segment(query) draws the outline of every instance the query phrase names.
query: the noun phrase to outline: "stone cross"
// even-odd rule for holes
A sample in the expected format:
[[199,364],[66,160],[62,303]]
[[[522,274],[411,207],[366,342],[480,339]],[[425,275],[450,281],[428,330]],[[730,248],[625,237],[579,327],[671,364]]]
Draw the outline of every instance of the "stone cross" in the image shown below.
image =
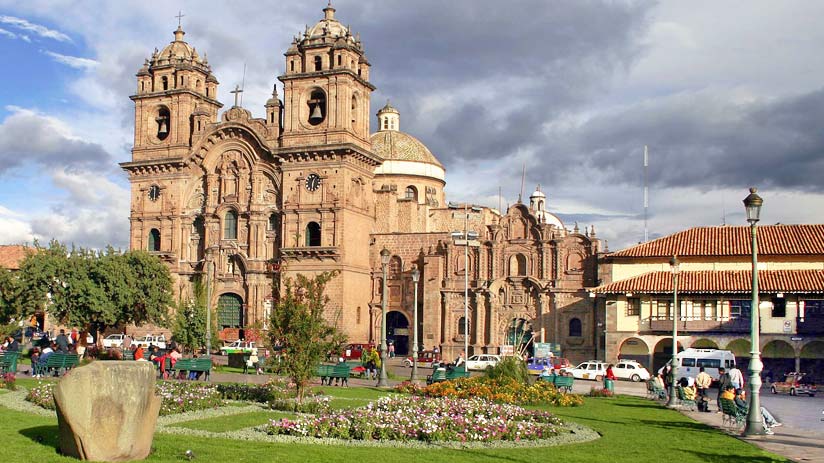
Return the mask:
[[234,94],[234,106],[237,107],[238,105],[238,95],[244,91],[237,85],[236,86],[235,90],[230,91],[230,93]]
[[186,16],[181,14],[183,13],[179,10],[179,14],[176,16],[178,19],[179,23],[179,27],[181,27],[181,18]]

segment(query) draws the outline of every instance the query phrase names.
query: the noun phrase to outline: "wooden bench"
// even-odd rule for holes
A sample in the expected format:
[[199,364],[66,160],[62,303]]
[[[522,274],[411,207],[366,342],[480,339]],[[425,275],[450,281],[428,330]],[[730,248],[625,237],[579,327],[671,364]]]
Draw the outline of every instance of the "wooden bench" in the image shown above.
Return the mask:
[[549,376],[539,376],[537,380],[549,382],[555,386],[558,390],[558,391],[567,393],[571,392],[574,381],[574,376],[552,375]]
[[350,373],[351,367],[345,363],[340,363],[335,365],[334,364],[329,381],[333,378],[336,380],[336,385],[338,382],[342,385],[348,385],[348,380]]
[[211,358],[182,358],[177,360],[174,367],[170,370],[176,373],[185,372],[200,372],[205,373],[205,380],[210,382],[210,373],[212,366]]
[[676,389],[676,394],[678,405],[682,407],[686,407],[692,411],[693,411],[697,408],[696,405],[695,399],[687,399],[684,393],[684,388],[678,385]]
[[331,384],[332,374],[333,374],[334,366],[332,365],[321,364],[316,366],[313,372],[313,375],[321,378],[321,385],[327,384]]
[[19,351],[5,351],[0,353],[0,372],[5,373],[16,373],[17,369],[17,363],[19,356]]
[[53,353],[46,358],[45,362],[37,362],[33,370],[35,375],[47,375],[53,370],[58,376],[63,371],[64,373],[75,366],[79,364],[79,356],[75,354]]
[[723,415],[722,416],[722,425],[725,425],[731,428],[740,428],[746,420],[747,413],[738,407],[733,400],[721,398],[720,400]]

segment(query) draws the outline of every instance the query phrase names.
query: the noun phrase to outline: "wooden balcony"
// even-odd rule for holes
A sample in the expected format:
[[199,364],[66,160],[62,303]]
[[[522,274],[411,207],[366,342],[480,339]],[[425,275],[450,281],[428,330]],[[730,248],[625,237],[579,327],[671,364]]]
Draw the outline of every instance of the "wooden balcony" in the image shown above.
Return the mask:
[[796,326],[797,328],[797,334],[802,335],[819,335],[824,334],[824,317],[798,317]]
[[[749,318],[738,318],[725,320],[683,319],[678,322],[678,331],[684,333],[694,332],[695,333],[706,333],[710,332],[723,333],[746,333],[750,331],[750,324],[751,322]],[[658,332],[672,332],[673,324],[672,319],[668,317],[649,317],[649,331]]]

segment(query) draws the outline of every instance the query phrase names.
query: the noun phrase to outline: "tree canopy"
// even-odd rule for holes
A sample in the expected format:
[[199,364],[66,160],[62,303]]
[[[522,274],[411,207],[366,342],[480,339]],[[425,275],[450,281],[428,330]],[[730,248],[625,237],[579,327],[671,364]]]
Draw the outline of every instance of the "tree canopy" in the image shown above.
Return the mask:
[[324,287],[338,272],[325,272],[312,278],[298,274],[295,280],[286,277],[284,294],[273,309],[270,319],[268,335],[270,346],[280,346],[280,360],[275,366],[277,372],[290,377],[296,388],[298,403],[302,402],[305,391],[311,379],[315,366],[325,360],[330,352],[338,351],[345,341],[345,337],[336,325],[339,314],[328,314],[326,308],[330,298],[324,295]]
[[103,252],[79,248],[68,249],[57,241],[52,241],[47,248],[37,245],[37,251],[28,256],[21,264],[17,282],[21,305],[21,315],[26,315],[38,309],[46,311],[61,323],[86,329],[94,333],[114,325],[152,323],[167,327],[169,309],[172,304],[172,280],[168,268],[158,258],[143,251],[120,252],[110,247]]

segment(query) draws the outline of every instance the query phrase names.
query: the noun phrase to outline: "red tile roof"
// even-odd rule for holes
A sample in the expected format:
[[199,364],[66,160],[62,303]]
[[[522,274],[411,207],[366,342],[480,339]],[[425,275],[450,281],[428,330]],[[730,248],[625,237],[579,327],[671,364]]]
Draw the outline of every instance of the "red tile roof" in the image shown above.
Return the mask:
[[[683,271],[679,274],[678,289],[679,293],[750,293],[752,286],[751,271],[729,270],[731,271]],[[824,293],[824,270],[773,270],[758,272],[759,282],[759,292],[768,293],[786,292],[791,293]],[[616,293],[671,293],[673,289],[673,274],[668,271],[656,271],[597,287],[591,291],[605,294]]]
[[[611,253],[608,257],[670,257],[674,255],[680,256],[742,256],[751,254],[751,235],[749,226],[718,226],[714,227],[696,227],[644,243]],[[758,255],[824,255],[824,224],[810,224],[808,225],[766,225],[757,227],[758,247]]]
[[22,261],[32,249],[26,246],[20,245],[0,245],[0,268],[3,268],[11,270],[19,270]]

